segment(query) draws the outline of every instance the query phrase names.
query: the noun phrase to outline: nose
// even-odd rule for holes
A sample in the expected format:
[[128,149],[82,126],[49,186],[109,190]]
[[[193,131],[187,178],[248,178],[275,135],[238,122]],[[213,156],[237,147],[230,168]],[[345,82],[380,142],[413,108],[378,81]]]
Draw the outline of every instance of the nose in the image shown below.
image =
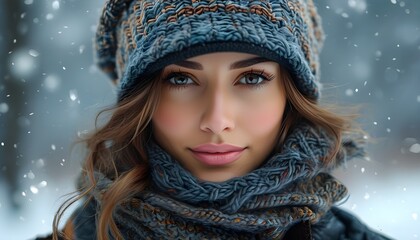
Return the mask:
[[205,108],[201,119],[200,126],[200,130],[207,132],[211,132],[215,134],[219,134],[225,131],[230,131],[234,129],[235,125],[233,118],[234,110],[234,104],[229,101],[227,94],[216,90],[214,92],[204,96],[205,104]]

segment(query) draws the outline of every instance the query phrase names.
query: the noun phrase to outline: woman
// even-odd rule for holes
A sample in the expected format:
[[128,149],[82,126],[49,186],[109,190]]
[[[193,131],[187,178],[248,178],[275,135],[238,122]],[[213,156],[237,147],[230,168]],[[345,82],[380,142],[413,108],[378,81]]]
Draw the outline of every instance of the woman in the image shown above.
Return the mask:
[[[344,239],[389,239],[371,230],[350,214],[334,206],[346,199],[347,189],[328,172],[349,159],[363,155],[350,116],[340,116],[318,105],[320,93],[318,56],[323,40],[319,17],[311,0],[222,1],[218,0],[203,1],[111,0],[105,5],[96,36],[97,63],[119,87],[118,101],[109,120],[86,140],[89,151],[84,167],[80,192],[60,208],[55,220],[54,238],[87,239]],[[72,215],[62,232],[57,231],[58,222],[67,206],[82,198],[84,203]]]

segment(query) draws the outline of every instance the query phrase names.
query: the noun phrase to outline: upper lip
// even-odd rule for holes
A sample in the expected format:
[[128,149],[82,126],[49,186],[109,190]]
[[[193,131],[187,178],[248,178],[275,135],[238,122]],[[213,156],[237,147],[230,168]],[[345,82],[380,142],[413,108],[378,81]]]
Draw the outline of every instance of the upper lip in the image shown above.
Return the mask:
[[198,152],[215,153],[219,153],[232,152],[241,151],[245,149],[244,147],[240,147],[228,144],[217,144],[207,143],[209,144],[204,144],[196,146],[197,147],[192,148],[193,151]]

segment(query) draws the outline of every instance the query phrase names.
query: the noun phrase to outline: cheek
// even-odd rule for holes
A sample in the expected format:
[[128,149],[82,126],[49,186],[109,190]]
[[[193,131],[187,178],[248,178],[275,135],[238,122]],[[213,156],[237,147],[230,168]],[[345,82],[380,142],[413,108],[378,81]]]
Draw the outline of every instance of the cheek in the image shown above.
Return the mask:
[[153,116],[152,120],[154,127],[154,129],[163,134],[167,136],[176,136],[180,135],[185,134],[186,129],[189,125],[193,125],[189,122],[193,117],[189,111],[183,110],[184,109],[170,104],[161,104]]
[[282,118],[284,111],[284,104],[278,104],[268,105],[266,104],[265,106],[256,108],[248,112],[247,115],[243,118],[246,122],[247,128],[252,132],[254,136],[258,136],[265,137],[272,134],[277,135],[278,131],[279,131]]

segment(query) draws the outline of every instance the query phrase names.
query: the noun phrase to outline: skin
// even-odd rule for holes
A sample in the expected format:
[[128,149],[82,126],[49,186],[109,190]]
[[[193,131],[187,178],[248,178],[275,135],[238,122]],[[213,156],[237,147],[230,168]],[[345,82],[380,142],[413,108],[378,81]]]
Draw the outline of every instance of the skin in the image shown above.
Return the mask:
[[[218,52],[197,56],[186,60],[190,62],[182,62],[165,67],[162,80],[164,82],[160,101],[156,111],[152,117],[153,131],[156,142],[195,176],[203,181],[220,182],[244,175],[259,167],[273,150],[279,133],[286,102],[286,97],[281,78],[282,71],[278,63],[266,60],[247,64],[251,66],[237,66],[232,70],[231,64],[239,61],[259,57],[256,55],[233,52]],[[246,148],[238,160],[223,166],[209,166],[195,159],[190,149],[205,143],[220,144],[224,143]],[[263,74],[269,75],[272,80],[268,81],[260,74],[263,69]],[[201,69],[192,69],[196,64],[201,64]],[[198,63],[192,65],[191,61]]]

